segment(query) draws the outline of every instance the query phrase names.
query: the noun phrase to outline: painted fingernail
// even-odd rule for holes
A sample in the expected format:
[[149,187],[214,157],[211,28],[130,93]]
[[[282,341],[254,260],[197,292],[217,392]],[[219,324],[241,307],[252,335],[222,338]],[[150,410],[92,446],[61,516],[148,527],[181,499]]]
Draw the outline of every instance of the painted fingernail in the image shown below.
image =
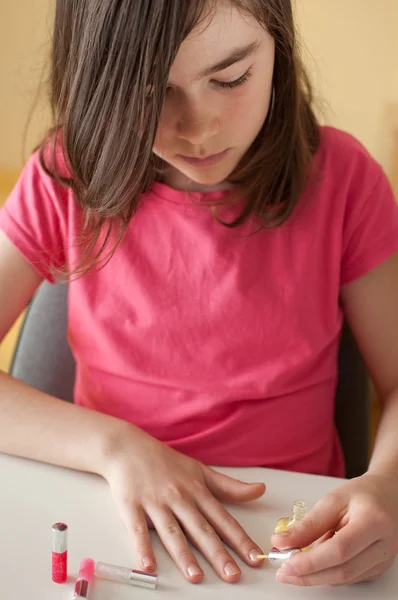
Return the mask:
[[202,575],[202,571],[199,566],[193,563],[188,566],[187,571],[189,576],[194,577],[192,576]]
[[291,531],[287,530],[273,534],[276,536],[285,538],[291,535]]
[[256,550],[251,550],[249,553],[249,557],[252,562],[258,562],[260,559],[258,557],[261,553],[260,551]]
[[144,568],[150,568],[154,566],[155,564],[154,560],[153,558],[149,556],[145,556],[142,560],[142,564]]
[[233,575],[240,574],[240,570],[237,565],[231,562],[228,562],[224,567],[224,571],[228,577]]

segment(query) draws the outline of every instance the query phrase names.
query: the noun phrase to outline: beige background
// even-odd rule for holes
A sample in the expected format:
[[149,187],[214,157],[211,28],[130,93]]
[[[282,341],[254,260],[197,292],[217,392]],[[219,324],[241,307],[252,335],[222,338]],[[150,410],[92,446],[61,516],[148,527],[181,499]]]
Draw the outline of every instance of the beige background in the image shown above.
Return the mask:
[[[393,142],[390,113],[398,104],[398,0],[295,0],[299,27],[307,49],[306,56],[318,90],[327,103],[326,121],[349,131],[358,137],[389,172]],[[14,0],[10,3],[3,0],[0,10],[0,78],[1,84],[0,107],[0,168],[19,169],[23,163],[21,140],[28,113],[32,105],[45,58],[49,51],[49,33],[51,26],[51,8],[54,4],[48,0]],[[40,101],[29,130],[27,152],[38,139],[48,119],[48,112],[42,100]]]

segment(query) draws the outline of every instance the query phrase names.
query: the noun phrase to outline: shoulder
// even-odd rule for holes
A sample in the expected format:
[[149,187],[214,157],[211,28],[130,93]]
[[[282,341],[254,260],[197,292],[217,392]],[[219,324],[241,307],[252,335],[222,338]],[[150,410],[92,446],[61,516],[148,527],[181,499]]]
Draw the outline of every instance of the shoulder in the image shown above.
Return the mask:
[[33,153],[31,159],[34,165],[42,167],[42,175],[44,176],[44,172],[55,180],[60,180],[70,181],[72,178],[72,171],[62,143],[62,131],[60,131],[56,134],[54,134],[43,141],[39,148]]
[[62,181],[69,173],[62,153],[55,154],[49,144],[34,151],[25,164],[15,186],[0,211],[0,228],[26,259],[48,280],[53,281],[53,268],[64,270],[70,263],[71,244],[82,231],[83,213],[71,188]]
[[337,231],[343,231],[342,235],[361,227],[376,227],[376,221],[378,217],[377,228],[384,221],[392,220],[396,223],[398,210],[389,181],[382,167],[361,142],[349,133],[330,126],[322,126],[320,130],[320,143],[314,158],[311,173],[308,180],[301,209],[305,215],[329,231],[333,228]]
[[348,132],[329,126],[322,126],[320,129],[320,144],[317,152],[314,158],[315,163],[322,174],[322,179],[330,184],[347,185],[363,190],[375,185],[379,178],[383,176],[383,169],[376,159],[372,156],[365,146],[358,139]]
[[81,212],[74,193],[68,182],[71,180],[71,172],[58,137],[56,145],[47,140],[30,155],[21,172],[17,183],[8,200],[7,204],[15,207],[19,206],[42,215],[53,213],[66,218],[66,214]]
[[82,221],[82,211],[71,188],[64,181],[69,178],[69,171],[65,160],[59,148],[54,149],[47,143],[33,152],[26,162],[15,185],[0,212],[0,226],[11,230],[19,230],[32,238],[37,237],[39,231],[48,232],[55,236],[61,233],[66,236],[71,227],[76,228]]

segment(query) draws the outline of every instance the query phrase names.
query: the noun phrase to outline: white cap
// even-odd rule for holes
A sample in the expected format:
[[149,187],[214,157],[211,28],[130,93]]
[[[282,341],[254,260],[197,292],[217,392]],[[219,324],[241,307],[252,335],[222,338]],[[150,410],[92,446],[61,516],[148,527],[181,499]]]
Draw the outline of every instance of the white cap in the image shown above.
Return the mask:
[[268,559],[272,566],[278,569],[284,562],[290,558],[295,554],[302,551],[299,549],[290,549],[280,550],[276,548],[272,548],[272,549],[268,554]]
[[67,537],[68,527],[65,523],[61,522],[56,522],[52,527],[52,551],[58,553],[64,553],[67,549]]
[[157,575],[153,574],[149,574],[141,571],[134,570],[124,567],[98,562],[96,562],[95,575],[100,578],[107,579],[136,586],[143,587],[151,589],[155,589],[157,584]]

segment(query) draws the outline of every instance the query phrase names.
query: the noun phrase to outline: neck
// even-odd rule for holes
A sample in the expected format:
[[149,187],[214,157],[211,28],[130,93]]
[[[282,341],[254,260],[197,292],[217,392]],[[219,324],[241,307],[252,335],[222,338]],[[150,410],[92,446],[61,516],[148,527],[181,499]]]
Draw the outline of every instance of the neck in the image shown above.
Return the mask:
[[176,190],[205,193],[216,191],[223,191],[234,187],[232,184],[226,181],[213,185],[205,185],[195,182],[173,167],[169,167],[164,172],[160,180],[163,183]]

